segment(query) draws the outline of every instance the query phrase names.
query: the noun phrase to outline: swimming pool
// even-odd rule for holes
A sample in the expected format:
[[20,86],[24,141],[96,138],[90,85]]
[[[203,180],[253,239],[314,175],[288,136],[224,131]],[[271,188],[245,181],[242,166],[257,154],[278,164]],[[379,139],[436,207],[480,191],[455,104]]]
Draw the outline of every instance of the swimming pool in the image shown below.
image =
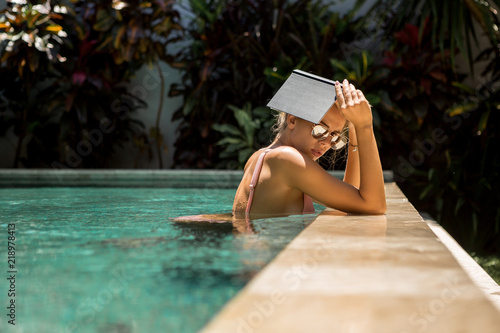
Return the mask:
[[[47,187],[43,188],[0,188],[0,223],[3,234],[0,239],[0,248],[7,249],[7,232],[9,224],[15,224],[16,246],[16,327],[8,324],[5,314],[0,322],[0,332],[196,332],[265,265],[314,219],[315,215],[298,216],[257,220],[253,221],[254,234],[239,234],[231,224],[178,223],[168,220],[173,217],[206,213],[226,213],[231,211],[235,189],[199,188],[145,188]],[[4,277],[0,286],[1,304],[7,305],[7,281]],[[7,260],[3,260],[3,272],[7,272]]]

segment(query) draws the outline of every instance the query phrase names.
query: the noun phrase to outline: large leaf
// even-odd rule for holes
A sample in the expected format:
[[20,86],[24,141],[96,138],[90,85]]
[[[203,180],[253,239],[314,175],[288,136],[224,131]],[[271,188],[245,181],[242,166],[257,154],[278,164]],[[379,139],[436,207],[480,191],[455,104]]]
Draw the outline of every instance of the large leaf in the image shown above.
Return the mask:
[[228,134],[238,136],[242,135],[241,134],[240,130],[238,130],[235,126],[228,124],[213,124],[212,127],[215,130],[224,134]]
[[97,11],[97,16],[96,21],[93,26],[93,28],[97,31],[107,31],[112,27],[115,22],[114,18],[110,14],[108,10],[103,8],[99,8]]

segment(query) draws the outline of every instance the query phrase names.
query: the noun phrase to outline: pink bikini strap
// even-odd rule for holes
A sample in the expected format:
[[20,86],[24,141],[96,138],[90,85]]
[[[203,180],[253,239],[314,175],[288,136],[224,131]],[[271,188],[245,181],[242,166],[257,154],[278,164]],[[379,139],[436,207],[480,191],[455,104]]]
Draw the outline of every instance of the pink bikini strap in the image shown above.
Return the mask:
[[249,184],[250,190],[249,196],[245,213],[247,217],[250,213],[250,211],[253,199],[256,184],[257,184],[260,174],[262,168],[263,162],[265,155],[272,149],[266,149],[259,157],[255,166],[250,185]]

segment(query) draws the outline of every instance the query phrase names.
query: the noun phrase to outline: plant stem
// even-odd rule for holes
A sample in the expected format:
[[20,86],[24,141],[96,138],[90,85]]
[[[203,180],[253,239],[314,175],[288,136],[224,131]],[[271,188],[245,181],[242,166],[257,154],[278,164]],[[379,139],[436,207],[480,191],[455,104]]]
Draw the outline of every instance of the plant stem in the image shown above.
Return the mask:
[[16,151],[13,166],[15,168],[19,167],[18,166],[20,155],[23,140],[25,136],[25,131],[27,115],[27,111],[25,108],[23,111],[23,117],[20,134],[19,134],[17,143],[16,147]]
[[160,127],[160,120],[163,106],[164,98],[164,91],[165,85],[163,73],[162,73],[159,62],[156,63],[156,64],[161,84],[160,96],[159,107],[158,107],[156,120],[155,127],[155,133],[157,144],[157,151],[159,162],[159,168],[163,170],[162,151],[161,153],[162,143],[162,137]]

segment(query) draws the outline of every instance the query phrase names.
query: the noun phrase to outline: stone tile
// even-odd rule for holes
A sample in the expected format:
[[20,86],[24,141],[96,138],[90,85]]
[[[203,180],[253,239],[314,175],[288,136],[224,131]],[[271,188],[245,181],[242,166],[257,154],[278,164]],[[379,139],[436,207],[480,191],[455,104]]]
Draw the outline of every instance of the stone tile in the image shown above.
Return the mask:
[[399,333],[422,332],[442,333],[451,332],[500,332],[500,313],[485,297],[405,197],[395,184],[386,184],[388,210],[386,216],[367,216],[351,215],[333,210],[325,210],[237,295],[201,332],[274,332],[395,332]]

